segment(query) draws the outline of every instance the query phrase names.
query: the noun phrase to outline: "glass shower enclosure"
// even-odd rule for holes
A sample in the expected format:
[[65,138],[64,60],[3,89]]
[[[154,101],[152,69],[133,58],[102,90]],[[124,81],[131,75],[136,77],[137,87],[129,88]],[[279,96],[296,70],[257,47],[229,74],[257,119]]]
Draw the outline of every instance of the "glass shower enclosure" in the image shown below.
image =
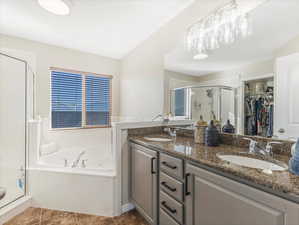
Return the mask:
[[26,192],[26,149],[27,143],[26,139],[27,131],[27,115],[26,103],[27,95],[27,62],[0,52],[0,208],[1,208],[11,203],[24,196]]

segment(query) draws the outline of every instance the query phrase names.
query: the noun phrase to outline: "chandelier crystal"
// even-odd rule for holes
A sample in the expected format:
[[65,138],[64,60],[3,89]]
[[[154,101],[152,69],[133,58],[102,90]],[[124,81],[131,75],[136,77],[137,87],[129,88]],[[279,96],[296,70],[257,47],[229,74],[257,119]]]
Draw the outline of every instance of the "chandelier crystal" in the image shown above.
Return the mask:
[[222,45],[234,43],[236,40],[245,37],[251,34],[250,29],[249,14],[241,11],[238,5],[235,0],[216,10],[206,17],[200,20],[193,25],[188,29],[186,38],[187,46],[188,50],[192,52],[195,56],[201,54],[206,54],[210,51],[218,48]]

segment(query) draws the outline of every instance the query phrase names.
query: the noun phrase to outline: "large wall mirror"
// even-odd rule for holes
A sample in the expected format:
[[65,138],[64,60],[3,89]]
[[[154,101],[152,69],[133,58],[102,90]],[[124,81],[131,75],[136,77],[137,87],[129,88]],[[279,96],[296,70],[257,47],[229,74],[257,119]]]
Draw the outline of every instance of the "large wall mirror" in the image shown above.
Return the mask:
[[270,138],[291,139],[299,136],[299,104],[298,100],[299,92],[299,30],[298,26],[299,18],[299,1],[289,0],[267,0],[249,12],[251,30],[250,35],[239,39],[229,44],[221,45],[216,49],[205,52],[206,56],[200,59],[187,49],[184,39],[173,49],[165,55],[164,61],[167,90],[165,97],[166,108],[176,116],[197,120],[202,116],[206,122],[214,118],[221,121],[222,126],[229,120],[235,128],[236,133],[253,136],[261,136]]
[[220,120],[222,127],[229,120],[231,124],[235,126],[237,123],[237,117],[235,105],[235,89],[231,87],[218,85],[201,85],[203,86],[197,85],[198,86],[182,87],[176,88],[170,91],[170,103],[171,101],[170,110],[171,114],[176,117],[180,117],[197,121],[201,119],[208,121],[215,119]]

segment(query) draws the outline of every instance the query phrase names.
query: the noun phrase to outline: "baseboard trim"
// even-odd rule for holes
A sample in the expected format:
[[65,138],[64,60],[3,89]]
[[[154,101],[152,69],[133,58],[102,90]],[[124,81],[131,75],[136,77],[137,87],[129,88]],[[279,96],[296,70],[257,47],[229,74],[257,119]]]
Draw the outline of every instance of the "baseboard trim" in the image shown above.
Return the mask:
[[122,205],[122,213],[124,213],[130,211],[135,208],[134,204],[130,203],[126,203],[128,204]]
[[26,196],[14,202],[0,210],[0,224],[3,224],[24,211],[28,208],[32,206],[32,199],[30,196]]

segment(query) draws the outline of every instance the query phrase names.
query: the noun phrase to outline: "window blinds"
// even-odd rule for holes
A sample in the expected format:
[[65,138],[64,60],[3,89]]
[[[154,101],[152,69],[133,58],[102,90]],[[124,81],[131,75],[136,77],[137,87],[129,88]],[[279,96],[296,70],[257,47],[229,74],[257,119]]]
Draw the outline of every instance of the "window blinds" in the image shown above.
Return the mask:
[[106,77],[102,77],[98,75],[86,74],[80,74],[56,71],[51,71],[51,95],[52,101],[51,105],[52,123],[52,128],[63,128],[98,127],[105,127],[110,126],[111,108],[111,78]]
[[82,123],[82,75],[69,73],[59,72],[52,71],[51,77],[52,81],[51,80],[52,94],[52,128],[80,127],[81,127]]
[[109,124],[110,116],[110,79],[108,78],[100,77],[91,75],[87,75],[86,78],[85,82],[86,98],[86,124],[89,125],[105,125]]

